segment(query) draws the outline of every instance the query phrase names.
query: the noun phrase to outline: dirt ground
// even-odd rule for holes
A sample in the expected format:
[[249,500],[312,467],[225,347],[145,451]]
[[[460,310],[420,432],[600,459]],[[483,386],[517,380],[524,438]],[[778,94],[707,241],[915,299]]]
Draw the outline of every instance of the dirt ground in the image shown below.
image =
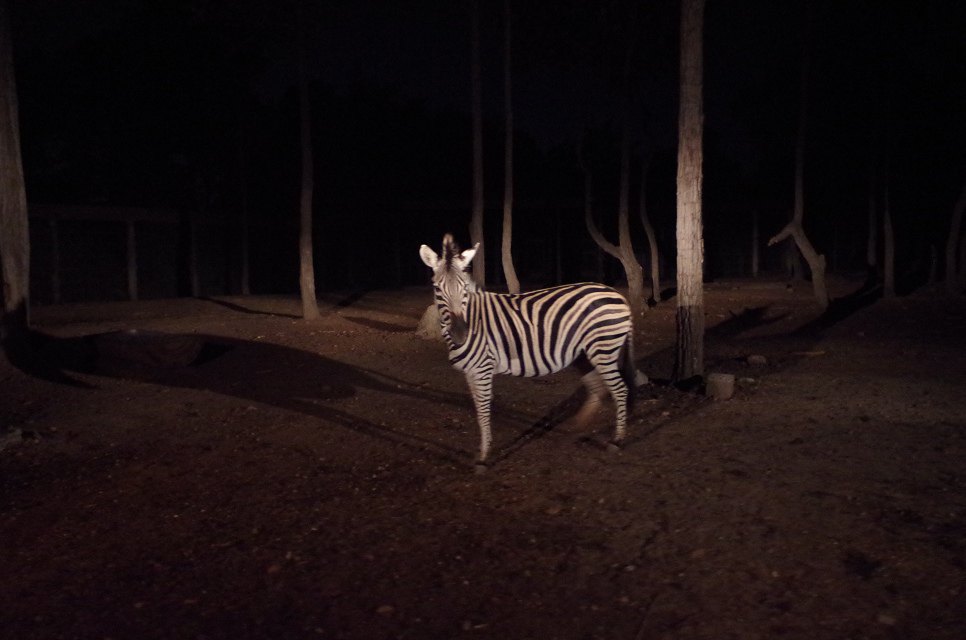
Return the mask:
[[[295,299],[258,297],[59,306],[35,309],[34,326],[51,337],[42,348],[47,366],[29,376],[3,360],[0,372],[0,637],[20,640],[70,638],[286,638],[717,639],[966,638],[966,303],[920,295],[874,302],[833,323],[818,323],[809,287],[747,281],[709,284],[706,370],[736,374],[739,386],[731,401],[715,401],[668,386],[673,340],[673,300],[649,312],[637,334],[639,368],[656,382],[640,390],[623,451],[605,451],[614,411],[603,411],[587,430],[567,420],[580,404],[579,377],[572,371],[541,379],[497,379],[494,408],[494,465],[484,476],[471,470],[479,437],[462,375],[448,367],[444,346],[414,337],[416,323],[432,294],[426,288],[325,298],[321,322],[303,323]],[[842,297],[856,286],[835,281],[832,293]]]

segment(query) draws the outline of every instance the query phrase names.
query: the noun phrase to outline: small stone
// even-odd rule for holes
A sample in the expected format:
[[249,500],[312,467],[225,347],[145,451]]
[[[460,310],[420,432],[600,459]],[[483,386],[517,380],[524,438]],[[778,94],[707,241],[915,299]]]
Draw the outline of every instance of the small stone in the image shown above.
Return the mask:
[[889,626],[894,626],[897,621],[895,617],[890,614],[886,613],[880,613],[877,617],[877,621],[881,624]]
[[764,355],[754,354],[748,356],[746,360],[747,364],[754,366],[763,366],[767,365],[767,359]]
[[387,604],[383,604],[376,609],[376,613],[379,615],[388,617],[395,613],[395,606]]
[[716,400],[728,400],[734,395],[735,378],[733,374],[712,373],[707,376],[706,387],[706,395]]

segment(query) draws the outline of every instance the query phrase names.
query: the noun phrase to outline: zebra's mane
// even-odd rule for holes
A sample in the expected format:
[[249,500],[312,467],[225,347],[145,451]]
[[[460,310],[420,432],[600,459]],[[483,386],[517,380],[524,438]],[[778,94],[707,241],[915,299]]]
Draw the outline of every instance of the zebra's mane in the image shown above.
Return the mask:
[[444,235],[443,242],[443,249],[444,269],[448,271],[452,269],[453,265],[453,259],[459,256],[461,252],[459,246],[455,241],[452,235],[448,233]]

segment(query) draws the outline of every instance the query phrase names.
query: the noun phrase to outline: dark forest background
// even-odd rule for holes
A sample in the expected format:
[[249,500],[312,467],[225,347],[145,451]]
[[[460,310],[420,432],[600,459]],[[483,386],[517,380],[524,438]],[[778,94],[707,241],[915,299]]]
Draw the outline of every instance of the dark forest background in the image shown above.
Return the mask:
[[[299,122],[295,89],[297,24],[306,28],[315,157],[315,264],[320,291],[421,284],[428,278],[416,254],[419,244],[437,245],[446,230],[467,243],[471,185],[469,2],[306,2],[301,20],[295,3],[245,0],[101,0],[86,2],[14,0],[11,7],[27,196],[33,208],[89,206],[167,211],[175,222],[138,221],[139,268],[144,298],[185,294],[183,259],[187,223],[198,222],[204,296],[238,292],[240,219],[246,211],[250,226],[251,280],[253,293],[295,293],[298,289]],[[763,243],[786,223],[791,209],[803,44],[810,46],[804,226],[834,273],[863,271],[870,196],[881,211],[886,184],[896,232],[898,285],[906,291],[929,278],[931,250],[942,254],[954,202],[966,176],[966,8],[953,0],[902,3],[740,0],[708,3],[705,30],[705,161],[704,208],[707,278],[750,275],[753,215],[759,215],[763,269],[783,270],[783,247],[766,249]],[[594,178],[596,213],[605,232],[613,239],[617,204],[622,63],[632,42],[633,210],[635,220],[642,158],[650,158],[646,201],[664,253],[665,273],[673,274],[677,126],[678,10],[677,2],[599,2],[514,0],[515,258],[524,287],[599,277],[597,251],[583,224],[583,182],[575,149],[584,139]],[[116,221],[74,220],[60,223],[63,300],[125,298],[125,227]],[[501,3],[482,2],[486,246],[491,283],[498,285],[503,149]],[[32,218],[33,300],[48,300],[49,227]],[[620,280],[620,264],[605,257],[603,279]],[[647,257],[642,228],[635,223],[635,247],[643,262]]]

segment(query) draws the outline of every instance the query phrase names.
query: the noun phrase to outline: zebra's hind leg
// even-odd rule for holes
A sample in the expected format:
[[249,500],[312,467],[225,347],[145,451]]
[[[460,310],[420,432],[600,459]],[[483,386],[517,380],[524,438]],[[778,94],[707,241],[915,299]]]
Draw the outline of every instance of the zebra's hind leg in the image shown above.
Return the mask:
[[608,444],[608,449],[612,451],[618,451],[624,441],[626,434],[627,410],[629,393],[628,388],[621,375],[618,362],[613,359],[613,354],[602,355],[597,353],[587,356],[593,365],[600,379],[615,401],[616,409],[616,424],[613,438]]
[[476,462],[475,471],[479,475],[487,470],[487,459],[492,441],[490,418],[492,395],[493,374],[491,368],[465,374],[474,401],[480,433],[480,445],[479,456]]
[[599,410],[602,400],[608,393],[607,388],[596,369],[591,369],[581,377],[587,392],[587,397],[583,404],[575,416],[575,421],[578,426],[583,427],[587,424],[592,416]]

